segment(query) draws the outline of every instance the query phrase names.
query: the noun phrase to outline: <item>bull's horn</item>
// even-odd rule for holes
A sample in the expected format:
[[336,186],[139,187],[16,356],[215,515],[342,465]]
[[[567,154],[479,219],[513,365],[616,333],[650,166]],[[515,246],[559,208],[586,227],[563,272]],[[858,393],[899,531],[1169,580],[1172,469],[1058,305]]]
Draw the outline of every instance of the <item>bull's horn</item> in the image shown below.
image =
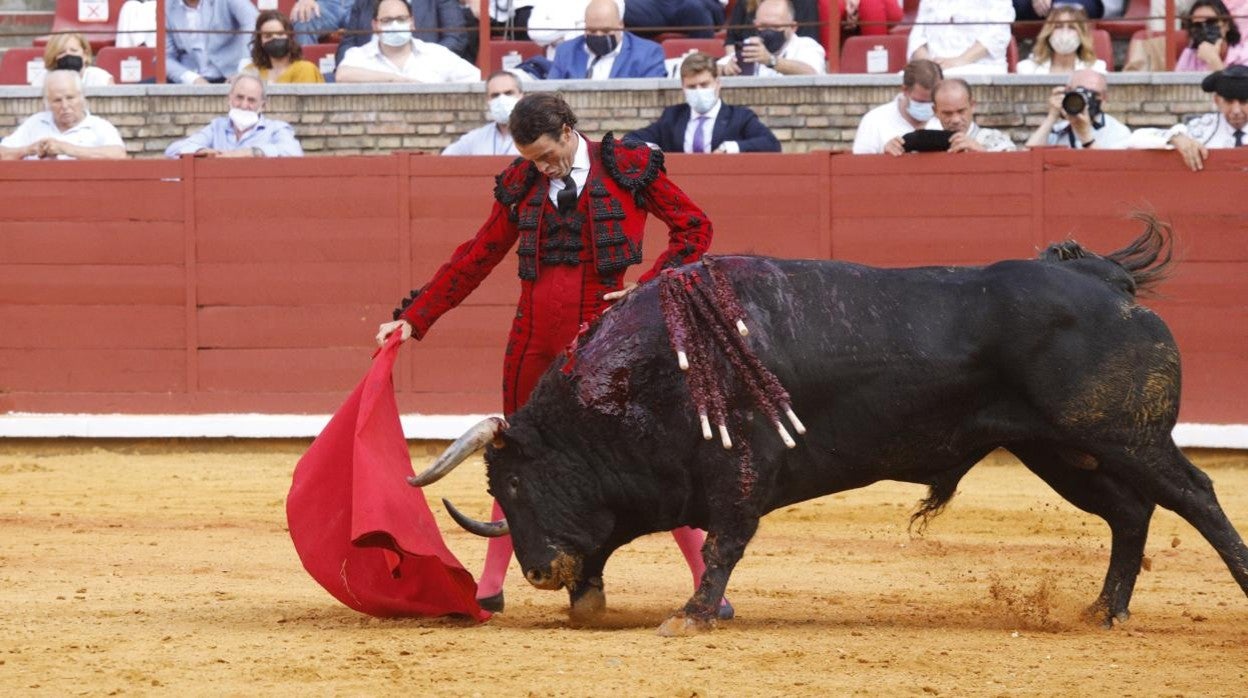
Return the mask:
[[431,466],[421,473],[408,478],[409,484],[416,487],[423,487],[438,481],[473,453],[492,441],[500,434],[508,428],[507,422],[499,417],[490,417],[473,426],[453,443],[446,450]]
[[506,518],[491,522],[481,522],[466,516],[456,509],[450,501],[444,498],[442,501],[452,518],[464,529],[479,536],[488,537],[497,537],[509,535],[509,527]]

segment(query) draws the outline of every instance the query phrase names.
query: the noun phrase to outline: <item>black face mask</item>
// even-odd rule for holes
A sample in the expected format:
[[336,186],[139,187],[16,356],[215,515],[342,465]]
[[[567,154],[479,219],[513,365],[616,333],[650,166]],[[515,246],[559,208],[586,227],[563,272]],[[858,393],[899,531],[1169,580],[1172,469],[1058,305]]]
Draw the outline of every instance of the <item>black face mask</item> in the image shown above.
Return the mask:
[[81,72],[84,66],[84,60],[82,56],[74,55],[66,55],[58,58],[55,63],[54,67],[58,70],[69,70],[77,72]]
[[770,53],[776,53],[781,50],[787,41],[787,38],[784,31],[772,29],[764,29],[759,31],[758,35],[764,47]]
[[284,38],[270,40],[262,44],[262,48],[267,55],[273,58],[280,58],[286,56],[290,52],[289,40]]
[[607,34],[605,35],[586,35],[586,46],[596,57],[602,57],[612,52],[617,47],[617,41],[614,34]]

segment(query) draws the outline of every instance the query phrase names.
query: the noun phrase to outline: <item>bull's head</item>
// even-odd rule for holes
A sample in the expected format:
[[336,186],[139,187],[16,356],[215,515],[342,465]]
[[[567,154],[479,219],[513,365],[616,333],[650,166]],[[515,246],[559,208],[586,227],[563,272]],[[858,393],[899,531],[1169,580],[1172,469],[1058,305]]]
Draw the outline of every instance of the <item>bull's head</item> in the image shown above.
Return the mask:
[[465,516],[444,499],[449,513],[459,525],[474,534],[490,537],[511,534],[516,555],[529,582],[540,589],[568,588],[574,595],[585,586],[587,578],[599,576],[608,551],[605,546],[611,532],[611,516],[598,500],[601,492],[584,468],[575,466],[555,448],[542,442],[539,432],[522,421],[513,427],[496,417],[481,421],[452,444],[427,470],[409,479],[410,485],[423,487],[435,482],[484,445],[490,494],[497,500],[507,517],[497,522],[480,522]]

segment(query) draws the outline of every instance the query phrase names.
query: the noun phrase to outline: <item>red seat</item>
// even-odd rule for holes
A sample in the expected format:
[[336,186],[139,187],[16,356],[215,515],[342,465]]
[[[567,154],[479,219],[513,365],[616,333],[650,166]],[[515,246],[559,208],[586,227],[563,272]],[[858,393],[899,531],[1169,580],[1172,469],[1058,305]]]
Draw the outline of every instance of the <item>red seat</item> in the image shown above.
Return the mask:
[[543,54],[542,47],[531,41],[501,40],[490,39],[489,43],[491,72],[502,69],[504,56],[514,51],[519,54],[521,61]]
[[1151,10],[1149,0],[1130,0],[1121,18],[1095,21],[1096,28],[1107,31],[1113,38],[1124,39],[1130,38],[1138,32],[1148,29],[1146,19],[1150,16]]
[[904,0],[903,5],[903,13],[901,21],[890,30],[890,33],[909,34],[916,19],[920,0]]
[[903,69],[907,62],[906,54],[908,39],[907,34],[888,34],[872,36],[850,36],[843,41],[840,54],[839,73],[867,73],[867,53],[878,45],[888,50],[888,73],[896,73]]
[[7,85],[26,85],[30,84],[27,78],[27,64],[33,59],[37,59],[42,67],[43,61],[44,48],[16,47],[7,49],[0,60],[0,84]]
[[134,58],[139,59],[141,70],[140,81],[149,81],[155,79],[155,66],[156,52],[154,47],[141,46],[128,48],[110,47],[103,48],[95,57],[94,65],[110,72],[116,84],[132,84],[136,81],[124,83],[122,79],[121,66],[122,62]]
[[1007,47],[1007,73],[1016,73],[1016,68],[1019,58],[1019,52],[1018,43],[1015,37],[1011,36],[1010,41]]
[[[302,57],[316,65],[320,68],[320,60],[326,56],[335,57],[339,44],[337,43],[319,43],[317,44],[312,44],[301,47]],[[328,71],[321,69],[326,76],[333,72],[333,68]]]
[[1092,29],[1093,48],[1097,58],[1105,61],[1108,71],[1114,71],[1114,60],[1112,42],[1112,38],[1108,31],[1101,29]]
[[266,9],[277,9],[288,18],[290,18],[292,9],[298,0],[251,0],[258,10],[264,11]]
[[717,58],[724,56],[724,38],[674,38],[662,41],[662,46],[666,59],[679,58],[692,51],[699,51]]
[[[102,48],[115,43],[117,19],[124,0],[107,0],[108,10],[107,17],[79,19],[79,0],[57,0],[56,7],[51,33],[80,32],[87,38],[94,52],[98,52]],[[49,36],[35,39],[34,46],[46,46]]]

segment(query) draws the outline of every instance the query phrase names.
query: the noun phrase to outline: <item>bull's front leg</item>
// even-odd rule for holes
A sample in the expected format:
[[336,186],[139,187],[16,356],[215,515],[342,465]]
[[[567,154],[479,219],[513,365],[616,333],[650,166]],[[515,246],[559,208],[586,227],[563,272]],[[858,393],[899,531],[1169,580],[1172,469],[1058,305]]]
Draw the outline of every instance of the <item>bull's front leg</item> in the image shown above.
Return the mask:
[[724,596],[730,575],[743,555],[746,546],[757,528],[758,519],[753,517],[737,521],[726,531],[715,525],[711,525],[702,552],[706,568],[698,588],[682,610],[670,617],[659,626],[657,634],[667,637],[691,635],[714,629],[721,600]]
[[606,608],[606,604],[602,572],[605,565],[605,560],[591,562],[587,561],[582,569],[582,575],[577,581],[568,585],[568,589],[570,605],[569,614],[572,619],[578,621],[590,620],[602,614]]

